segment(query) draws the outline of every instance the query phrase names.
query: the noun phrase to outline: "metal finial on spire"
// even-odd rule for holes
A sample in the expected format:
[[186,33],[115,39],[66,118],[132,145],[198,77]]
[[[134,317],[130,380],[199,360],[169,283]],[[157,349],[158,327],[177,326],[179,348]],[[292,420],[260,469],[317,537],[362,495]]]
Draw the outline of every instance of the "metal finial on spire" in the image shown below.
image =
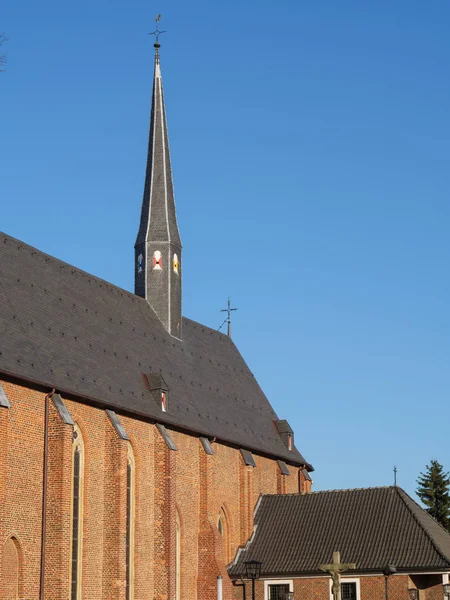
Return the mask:
[[155,47],[159,48],[159,36],[166,32],[166,30],[159,30],[159,22],[161,18],[161,14],[160,14],[155,18],[156,24],[156,28],[154,32],[150,32],[149,35],[154,35],[155,37]]
[[394,474],[394,485],[396,488],[397,484],[397,466],[394,466],[393,470]]
[[219,332],[225,323],[227,323],[227,333],[228,337],[231,337],[231,312],[238,310],[237,308],[232,308],[231,305],[230,297],[228,297],[227,309],[221,309],[221,312],[227,312],[227,317],[219,328]]
[[155,37],[155,41],[154,45],[155,51],[155,60],[156,64],[159,64],[159,51],[160,45],[159,40],[159,36],[166,32],[166,30],[159,30],[159,22],[161,18],[161,14],[158,14],[158,15],[155,20],[156,22],[156,28],[154,32],[150,32],[149,35],[154,35]]

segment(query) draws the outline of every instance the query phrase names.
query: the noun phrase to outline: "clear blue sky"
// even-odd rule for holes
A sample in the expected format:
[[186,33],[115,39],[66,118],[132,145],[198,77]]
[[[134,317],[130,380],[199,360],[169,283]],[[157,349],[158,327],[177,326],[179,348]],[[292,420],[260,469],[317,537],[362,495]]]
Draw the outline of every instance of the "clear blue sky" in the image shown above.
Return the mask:
[[184,315],[218,328],[228,294],[239,310],[234,316],[233,331],[236,342],[281,418],[287,418],[296,432],[296,445],[315,466],[315,490],[392,484],[394,463],[399,467],[398,483],[413,494],[417,475],[433,457],[450,469],[449,403],[450,393],[449,229],[450,215],[450,4],[447,0],[362,2],[355,0],[236,1],[217,3],[203,0],[160,2],[101,0],[70,3],[53,0],[2,0],[0,30],[8,34],[9,69],[0,76],[1,151],[0,170],[1,229],[53,255],[127,289],[133,288],[133,247],[137,231],[143,185],[153,64],[152,32],[156,14],[163,14],[162,63],[179,222],[184,245]]

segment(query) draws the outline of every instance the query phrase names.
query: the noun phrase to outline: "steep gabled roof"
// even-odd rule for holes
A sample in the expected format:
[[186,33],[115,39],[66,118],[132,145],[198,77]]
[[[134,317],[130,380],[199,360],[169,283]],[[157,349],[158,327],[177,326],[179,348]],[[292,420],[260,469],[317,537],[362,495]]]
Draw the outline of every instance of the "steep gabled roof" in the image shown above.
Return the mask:
[[[146,300],[47,255],[15,239],[0,233],[0,373],[56,389],[61,393],[92,401],[103,407],[132,414],[221,440],[296,464],[305,464],[305,460],[296,449],[289,453],[272,422],[278,418],[233,342],[227,336],[188,319],[183,320],[184,340],[179,340],[169,335]],[[170,390],[169,412],[164,413],[160,410],[145,385],[142,375],[160,371]]]
[[399,572],[424,571],[444,571],[450,569],[450,535],[425,511],[416,504],[401,488],[395,487],[327,491],[296,495],[262,495],[256,511],[254,534],[244,550],[240,551],[229,570],[231,576],[237,577],[245,572],[244,562],[251,559],[263,561],[262,576],[285,576],[323,574],[318,567],[331,562],[334,551],[340,551],[343,563],[357,563],[356,572],[380,572],[388,565],[394,565]]

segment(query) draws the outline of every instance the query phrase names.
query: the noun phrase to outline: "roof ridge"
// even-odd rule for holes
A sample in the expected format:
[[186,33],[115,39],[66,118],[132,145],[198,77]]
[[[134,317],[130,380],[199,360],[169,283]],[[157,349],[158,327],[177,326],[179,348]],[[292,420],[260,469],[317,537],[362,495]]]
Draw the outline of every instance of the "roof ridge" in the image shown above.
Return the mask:
[[404,496],[405,496],[412,502],[422,511],[430,517],[443,531],[449,535],[449,532],[442,527],[441,524],[424,509],[399,486],[394,486],[399,496],[409,512],[418,525],[425,534],[440,557],[444,560],[450,565],[450,560],[444,553],[440,547],[426,527],[420,521],[417,516],[408,504]]
[[338,493],[351,492],[371,490],[386,489],[391,489],[396,486],[369,486],[371,487],[350,488],[342,489],[320,490],[315,490],[310,492],[300,493],[293,493],[279,494],[275,493],[271,494],[262,494],[262,496],[275,496],[279,497],[290,496],[305,496],[325,494],[332,493]]

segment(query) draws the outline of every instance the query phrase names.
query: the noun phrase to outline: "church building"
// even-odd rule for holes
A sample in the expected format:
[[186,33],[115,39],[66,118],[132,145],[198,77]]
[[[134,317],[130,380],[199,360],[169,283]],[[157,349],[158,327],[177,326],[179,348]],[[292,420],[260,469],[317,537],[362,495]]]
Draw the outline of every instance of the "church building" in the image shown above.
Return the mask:
[[245,545],[253,529],[254,508],[260,495],[310,492],[312,468],[296,447],[292,427],[276,414],[230,337],[182,316],[182,247],[176,214],[158,43],[156,45],[147,166],[141,216],[135,247],[135,289],[133,294],[0,232],[0,599],[5,600],[226,600],[242,595],[226,571],[239,547]]

